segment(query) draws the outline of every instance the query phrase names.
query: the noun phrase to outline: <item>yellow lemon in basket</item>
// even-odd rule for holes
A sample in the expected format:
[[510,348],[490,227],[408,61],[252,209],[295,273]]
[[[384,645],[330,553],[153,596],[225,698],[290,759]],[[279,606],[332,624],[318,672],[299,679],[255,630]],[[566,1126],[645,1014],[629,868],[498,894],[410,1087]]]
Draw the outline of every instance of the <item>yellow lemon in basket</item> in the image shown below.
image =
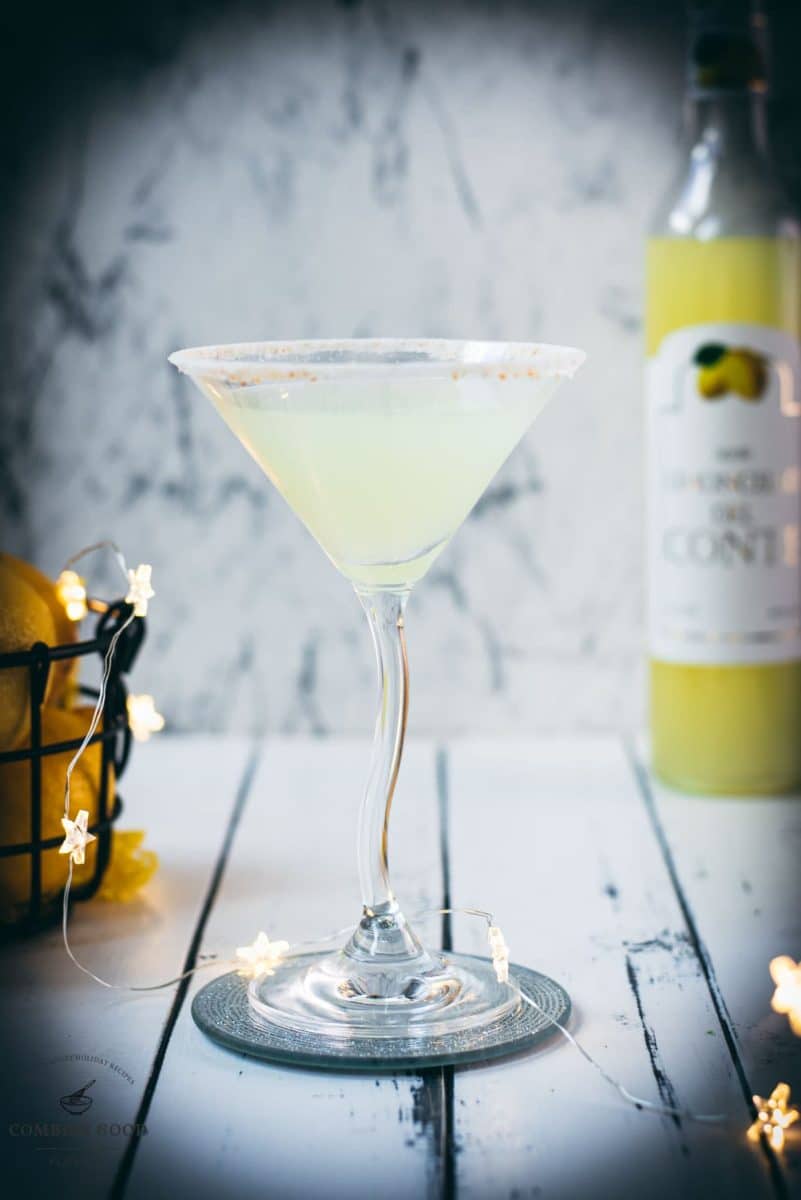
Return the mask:
[[158,867],[158,857],[155,852],[144,847],[145,832],[141,830],[129,830],[121,831],[115,828],[112,833],[111,856],[109,865],[98,893],[99,899],[117,902],[127,902],[133,899],[139,891],[150,879]]
[[[0,763],[0,845],[25,843],[30,840],[31,782],[31,762],[22,761],[13,763]],[[41,786],[42,838],[63,837],[64,790],[67,766],[74,754],[73,750],[43,757],[41,761]],[[0,919],[7,922],[25,914],[31,886],[31,855],[0,858]],[[70,814],[73,820],[80,809],[88,810],[90,827],[97,819],[102,755],[101,743],[96,743],[86,749],[73,770],[71,781]],[[42,744],[51,744],[81,739],[89,726],[91,711],[88,707],[71,711],[45,707],[42,711]],[[66,881],[69,859],[55,847],[42,852],[41,861],[42,896],[44,901],[53,900],[62,890]],[[95,865],[97,841],[87,845],[85,865],[74,867],[74,879],[76,886],[91,876]],[[114,784],[112,771],[109,780],[109,809],[113,802]]]
[[[56,629],[50,609],[33,586],[3,561],[0,565],[0,654],[28,650],[36,641],[52,645],[56,643]],[[30,681],[27,666],[10,669],[0,669],[0,750],[10,748],[27,737],[30,719]]]
[[[78,640],[79,624],[68,617],[64,605],[58,595],[56,584],[38,569],[25,561],[0,551],[0,570],[5,568],[14,573],[33,588],[49,609],[55,629],[54,644],[63,645],[72,643]],[[77,690],[78,660],[71,658],[52,663],[50,690],[48,696],[48,703],[70,706]]]

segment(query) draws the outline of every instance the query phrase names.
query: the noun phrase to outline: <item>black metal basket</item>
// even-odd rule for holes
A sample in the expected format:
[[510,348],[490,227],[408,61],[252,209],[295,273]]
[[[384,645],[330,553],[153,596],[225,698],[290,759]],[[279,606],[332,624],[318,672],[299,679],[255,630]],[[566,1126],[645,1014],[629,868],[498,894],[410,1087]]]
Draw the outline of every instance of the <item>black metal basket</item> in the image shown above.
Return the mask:
[[[0,655],[0,670],[25,668],[29,670],[30,726],[29,746],[0,752],[0,763],[30,762],[30,841],[0,847],[0,858],[30,856],[30,893],[12,926],[0,927],[0,937],[13,933],[30,932],[51,923],[59,917],[61,900],[44,898],[42,892],[42,854],[60,846],[64,836],[42,839],[41,765],[42,757],[77,750],[82,739],[42,745],[41,715],[51,663],[97,654],[104,659],[112,639],[125,623],[133,608],[121,600],[104,607],[91,640],[51,647],[37,642],[29,650]],[[122,810],[122,801],[116,790],[113,806],[109,804],[109,773],[113,768],[115,781],[123,774],[129,755],[131,740],[127,711],[127,691],[124,680],[135,660],[145,635],[145,619],[137,618],[124,629],[118,638],[110,667],[100,725],[89,743],[102,743],[101,768],[97,818],[88,828],[97,837],[97,849],[92,876],[72,888],[71,897],[88,900],[97,890],[110,859],[112,825]],[[78,693],[96,701],[99,693],[94,689],[81,686]]]

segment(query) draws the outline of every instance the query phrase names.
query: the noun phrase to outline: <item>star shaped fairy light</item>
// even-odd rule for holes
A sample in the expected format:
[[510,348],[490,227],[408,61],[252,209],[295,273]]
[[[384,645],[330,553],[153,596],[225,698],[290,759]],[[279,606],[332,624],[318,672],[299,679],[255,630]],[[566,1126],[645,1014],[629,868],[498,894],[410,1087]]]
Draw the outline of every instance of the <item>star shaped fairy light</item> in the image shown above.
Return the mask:
[[56,583],[56,594],[65,609],[67,617],[74,622],[79,622],[86,616],[88,609],[85,580],[75,571],[67,569],[62,571]]
[[94,835],[88,832],[88,819],[89,815],[87,810],[80,810],[74,822],[66,817],[62,818],[62,823],[65,833],[65,840],[59,848],[59,854],[66,854],[70,855],[75,865],[83,865],[85,861],[85,850],[87,845],[97,839]]
[[752,1097],[757,1110],[757,1118],[749,1128],[746,1134],[750,1140],[756,1142],[763,1136],[775,1151],[782,1151],[785,1141],[785,1130],[799,1118],[799,1112],[793,1108],[787,1108],[790,1097],[790,1087],[784,1083],[778,1083],[770,1097],[766,1099],[756,1095]]
[[488,940],[490,945],[492,962],[498,981],[504,983],[509,983],[509,950],[501,929],[495,925],[490,925],[488,929]]
[[127,572],[129,585],[129,589],[125,599],[126,603],[133,605],[135,617],[144,617],[147,612],[148,602],[155,594],[151,584],[152,567],[148,564],[139,564],[135,570],[129,568]]
[[251,945],[237,948],[236,955],[241,963],[238,973],[257,979],[274,973],[274,969],[283,959],[290,947],[287,941],[277,941],[271,942],[267,935],[262,930]]
[[787,1015],[792,1031],[801,1038],[801,962],[797,963],[789,956],[779,956],[770,961],[769,970],[776,987],[771,1003],[775,1012]]
[[131,694],[127,697],[126,704],[129,727],[135,739],[142,742],[148,741],[152,734],[163,730],[165,723],[164,717],[156,710],[153,696],[148,694]]

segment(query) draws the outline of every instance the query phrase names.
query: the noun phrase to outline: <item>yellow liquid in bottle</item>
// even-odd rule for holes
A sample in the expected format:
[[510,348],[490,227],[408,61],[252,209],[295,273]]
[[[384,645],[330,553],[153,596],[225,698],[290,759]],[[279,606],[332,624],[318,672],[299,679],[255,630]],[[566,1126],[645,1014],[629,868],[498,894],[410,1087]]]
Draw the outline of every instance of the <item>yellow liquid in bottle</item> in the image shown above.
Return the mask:
[[[801,780],[801,661],[736,665],[694,665],[652,660],[650,674],[652,755],[655,772],[667,782],[685,790],[722,794],[782,792],[797,786]],[[726,237],[706,242],[688,238],[652,238],[647,250],[647,354],[654,355],[664,337],[677,329],[707,322],[736,322],[766,325],[798,337],[801,326],[799,304],[801,289],[801,257],[797,240],[761,237]]]

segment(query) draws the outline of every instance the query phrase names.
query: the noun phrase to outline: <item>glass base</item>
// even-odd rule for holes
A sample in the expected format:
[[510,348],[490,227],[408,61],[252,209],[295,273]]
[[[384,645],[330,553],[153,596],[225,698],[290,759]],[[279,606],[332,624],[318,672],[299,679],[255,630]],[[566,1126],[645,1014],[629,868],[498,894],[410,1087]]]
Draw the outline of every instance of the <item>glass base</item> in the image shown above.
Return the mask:
[[488,1024],[508,1014],[520,1004],[514,988],[498,981],[490,960],[421,952],[413,959],[404,961],[402,970],[397,964],[367,962],[351,956],[346,949],[327,954],[306,954],[289,960],[272,975],[252,982],[248,990],[249,1001],[256,1017],[283,1028],[320,1036],[351,1039],[408,1036],[435,1037]]
[[[512,964],[509,985],[498,982],[489,959],[461,954],[425,954],[416,971],[406,972],[408,994],[378,995],[373,991],[353,991],[353,965],[344,952],[306,954],[286,960],[273,975],[251,982],[234,971],[212,981],[197,993],[192,1004],[193,1019],[206,1034],[229,1048],[263,1058],[296,1065],[372,1070],[481,1061],[524,1050],[554,1032],[553,1020],[564,1023],[570,1015],[570,998],[560,985],[535,971]],[[535,1007],[522,1001],[517,989],[534,1001]]]

